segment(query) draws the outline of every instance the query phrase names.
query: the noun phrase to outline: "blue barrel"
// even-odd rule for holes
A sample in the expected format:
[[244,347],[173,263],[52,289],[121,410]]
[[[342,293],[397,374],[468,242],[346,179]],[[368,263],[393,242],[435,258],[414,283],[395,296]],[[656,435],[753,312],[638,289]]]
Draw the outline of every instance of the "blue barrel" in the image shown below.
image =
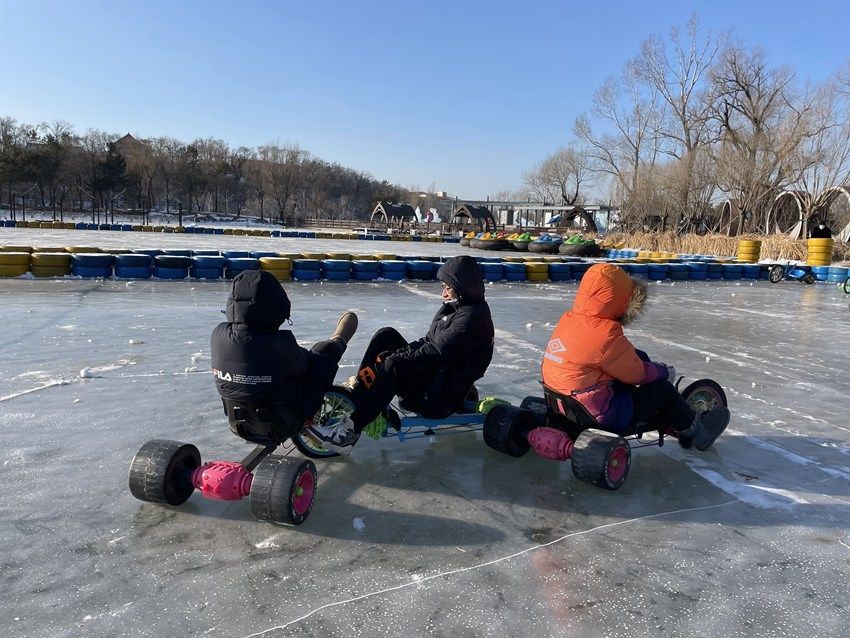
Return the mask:
[[331,271],[325,271],[321,274],[323,278],[329,281],[349,281],[351,277],[350,270],[333,270]]
[[[88,225],[84,222],[78,222],[74,224],[75,229],[80,230],[86,230]],[[14,226],[14,221],[12,223]]]
[[124,232],[132,232],[133,228],[131,224],[123,224],[120,226],[120,230]]
[[718,263],[714,262],[707,262],[707,275],[709,280],[719,280],[723,278],[723,264]]
[[157,256],[163,254],[163,251],[158,249],[137,249],[132,251],[133,253],[147,255],[152,258]]
[[560,282],[572,280],[572,268],[570,263],[559,263],[555,262],[553,263],[549,263],[548,268],[548,272],[549,280],[555,282]]
[[250,251],[230,250],[226,250],[221,253],[224,257],[229,259],[250,258],[251,256]]
[[299,259],[293,259],[293,270],[301,270],[305,271],[309,270],[316,271],[321,271],[322,264],[321,260],[313,259]]
[[844,283],[848,278],[850,270],[846,267],[830,266],[828,273],[828,281],[832,283]]
[[207,256],[199,255],[192,258],[192,265],[190,269],[190,275],[195,278],[212,279],[220,279],[227,261],[224,257],[211,255]]
[[503,263],[483,262],[480,265],[482,277],[485,281],[500,281],[504,278]]
[[75,253],[71,255],[72,274],[85,277],[110,277],[112,274],[112,270],[114,262],[114,255],[106,253]]
[[331,259],[327,259],[321,261],[321,268],[324,273],[335,272],[343,272],[348,273],[351,269],[351,262],[347,260]]
[[76,266],[72,266],[72,275],[87,278],[108,278],[112,276],[112,267],[96,267]]
[[116,262],[114,269],[114,274],[116,278],[125,279],[149,279],[152,275],[152,271],[150,267],[132,266],[126,266],[120,265]]
[[689,272],[687,264],[681,263],[670,263],[668,270],[668,278],[675,281],[689,280]]
[[722,274],[722,279],[727,280],[740,280],[742,277],[742,265],[736,264],[721,264],[722,268],[721,272]]
[[407,268],[406,269],[407,278],[414,280],[433,280],[436,273],[436,266],[433,262],[427,261],[418,260],[414,261],[410,261],[406,263]]
[[389,280],[399,281],[406,278],[407,270],[407,263],[399,260],[383,260],[379,262],[380,266],[380,274],[381,278]]
[[363,272],[380,273],[380,262],[373,260],[353,260],[351,263],[351,269],[352,273]]
[[193,227],[191,226],[189,227],[184,227],[184,231],[183,232],[187,234],[195,234],[197,230],[197,227]]
[[814,274],[817,281],[827,281],[829,274],[830,266],[812,266],[812,273]]
[[594,264],[590,262],[578,261],[580,262],[564,262],[569,263],[572,277],[575,281],[580,281],[589,268]]
[[272,251],[251,251],[249,255],[252,258],[259,259],[263,257],[277,257],[279,253]]
[[[212,234],[219,235],[223,235],[224,233],[224,229],[222,228],[214,228],[212,229]],[[205,231],[205,234],[207,234],[207,231]]]
[[758,280],[760,273],[760,264],[742,264],[742,279],[754,280]]
[[189,275],[189,268],[182,268],[159,266],[155,266],[153,269],[153,277],[157,279],[174,280],[181,280],[186,279]]
[[708,279],[708,264],[703,262],[695,261],[690,261],[685,264],[688,274],[688,279],[700,281]]
[[220,256],[220,252],[217,250],[192,250],[192,257],[199,256],[216,256],[216,257]]
[[526,281],[526,273],[525,264],[520,262],[504,262],[502,265],[503,276],[508,281]]
[[647,264],[648,268],[647,273],[649,279],[654,281],[663,280],[667,278],[669,270],[669,264]]
[[298,281],[320,281],[322,273],[321,270],[307,269],[297,269],[293,268],[291,272],[292,279]]
[[192,257],[192,251],[187,249],[166,249],[162,251],[162,255],[182,256],[187,257]]
[[228,279],[232,279],[241,272],[248,270],[260,270],[260,263],[258,259],[248,257],[226,258],[225,256],[225,275]]
[[630,271],[630,275],[636,277],[645,279],[648,278],[649,274],[648,264],[642,263],[631,264]]
[[126,254],[114,255],[114,264],[116,272],[116,276],[122,276],[117,273],[119,268],[146,268],[149,272],[152,265],[152,257],[146,254],[128,253]]

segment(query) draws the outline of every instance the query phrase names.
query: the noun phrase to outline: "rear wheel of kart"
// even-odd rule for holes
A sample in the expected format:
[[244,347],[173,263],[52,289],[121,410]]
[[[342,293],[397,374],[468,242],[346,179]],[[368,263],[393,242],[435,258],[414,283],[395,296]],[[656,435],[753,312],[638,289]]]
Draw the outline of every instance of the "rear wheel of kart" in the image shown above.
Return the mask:
[[194,445],[168,440],[151,440],[143,445],[130,464],[129,475],[129,487],[133,496],[140,500],[157,503],[165,503],[176,506],[185,502],[191,495],[194,490],[192,479],[192,472],[201,465],[200,453]]
[[309,515],[315,499],[317,489],[317,472],[313,461],[269,455],[255,468],[249,496],[249,504],[252,515],[259,520],[296,525],[302,524]]
[[711,379],[700,379],[688,385],[681,393],[682,397],[689,406],[696,414],[706,412],[719,405],[727,407],[727,398],[724,391],[721,386]]
[[483,435],[485,443],[493,449],[513,457],[522,457],[530,448],[527,438],[528,433],[535,428],[534,418],[529,411],[506,404],[501,404],[493,407],[486,416],[483,426]]
[[781,266],[776,266],[770,267],[769,274],[769,281],[772,283],[776,283],[781,282],[783,278],[785,273],[785,269]]
[[544,398],[532,396],[527,396],[521,401],[520,408],[526,410],[531,413],[537,427],[542,427],[546,425],[547,419],[548,407]]
[[582,432],[575,441],[572,454],[571,465],[574,476],[580,480],[608,490],[616,490],[620,488],[627,478],[630,469],[631,451],[628,442],[623,438],[614,434],[594,429],[589,429]]
[[[313,420],[314,425],[322,426],[332,419],[338,419],[344,416],[350,416],[355,407],[351,391],[347,388],[334,385],[325,393],[322,405]],[[329,458],[338,456],[337,452],[326,449],[319,443],[310,438],[305,432],[302,431],[292,437],[292,441],[296,448],[304,455],[311,458]]]
[[810,273],[803,278],[803,282],[806,284],[810,285],[815,283],[816,279],[815,275]]

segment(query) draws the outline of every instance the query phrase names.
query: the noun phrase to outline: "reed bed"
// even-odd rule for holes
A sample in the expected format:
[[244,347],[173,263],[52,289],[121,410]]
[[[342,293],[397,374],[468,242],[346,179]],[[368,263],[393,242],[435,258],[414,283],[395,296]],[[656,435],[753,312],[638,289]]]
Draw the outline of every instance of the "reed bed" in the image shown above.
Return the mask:
[[[716,234],[699,235],[693,234],[680,235],[669,231],[662,233],[634,233],[630,234],[614,233],[606,235],[601,241],[603,246],[621,246],[625,248],[658,252],[667,252],[691,254],[712,255],[723,257],[736,256],[738,243],[741,240],[761,240],[761,259],[780,260],[805,260],[807,256],[807,240],[793,240],[781,235],[744,235],[732,237]],[[845,260],[850,260],[850,244],[836,241],[834,246],[832,258],[833,262]]]

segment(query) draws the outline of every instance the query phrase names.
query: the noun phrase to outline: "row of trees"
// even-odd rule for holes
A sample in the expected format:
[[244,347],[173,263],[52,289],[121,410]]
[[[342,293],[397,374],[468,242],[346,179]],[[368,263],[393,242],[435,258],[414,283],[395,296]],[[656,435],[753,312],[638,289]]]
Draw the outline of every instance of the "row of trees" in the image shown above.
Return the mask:
[[6,118],[0,119],[0,206],[15,208],[38,206],[61,216],[66,209],[98,211],[117,206],[145,213],[155,210],[192,212],[203,211],[240,217],[243,213],[290,223],[295,217],[318,216],[328,219],[366,217],[380,200],[400,201],[412,199],[406,190],[356,170],[324,161],[297,147],[270,144],[256,148],[232,148],[219,138],[198,139],[188,144],[169,137],[142,139],[90,130],[78,136],[67,122],[32,125]]
[[655,35],[644,40],[636,57],[628,61],[619,75],[604,82],[593,95],[591,109],[574,120],[572,140],[525,175],[525,195],[568,204],[586,202],[592,184],[605,202],[621,207],[623,225],[634,229],[657,224],[693,228],[716,216],[721,200],[730,199],[741,213],[738,224],[756,232],[775,232],[779,220],[769,215],[775,198],[785,190],[797,191],[805,216],[825,214],[832,202],[828,188],[850,184],[850,66],[819,85],[803,84],[789,67],[772,65],[764,51],[733,40],[727,33],[702,33],[694,16],[684,29],[672,28],[666,37]]

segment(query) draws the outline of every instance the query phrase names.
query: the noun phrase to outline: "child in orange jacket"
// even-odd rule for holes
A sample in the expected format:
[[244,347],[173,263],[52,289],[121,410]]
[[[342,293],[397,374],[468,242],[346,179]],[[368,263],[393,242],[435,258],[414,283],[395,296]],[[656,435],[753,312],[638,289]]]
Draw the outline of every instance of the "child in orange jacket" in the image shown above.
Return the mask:
[[618,266],[611,264],[596,264],[586,272],[579,286],[572,309],[562,315],[547,346],[542,365],[543,385],[559,393],[573,397],[585,407],[602,429],[621,434],[633,433],[637,424],[645,421],[655,413],[663,414],[664,424],[675,428],[680,444],[687,449],[693,446],[702,451],[708,449],[729,423],[729,410],[720,405],[708,412],[698,415],[689,407],[673,384],[675,370],[670,366],[650,361],[646,354],[635,349],[623,332],[623,326],[636,318],[642,310],[647,296],[646,283],[630,277]]

